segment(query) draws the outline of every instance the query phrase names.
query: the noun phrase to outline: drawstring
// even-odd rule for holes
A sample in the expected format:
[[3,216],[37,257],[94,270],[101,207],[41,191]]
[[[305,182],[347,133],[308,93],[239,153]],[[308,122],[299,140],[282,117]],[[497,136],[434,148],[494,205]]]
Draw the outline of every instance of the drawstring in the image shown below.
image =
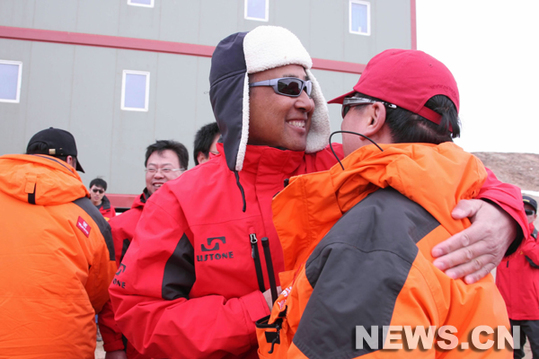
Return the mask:
[[332,152],[335,157],[340,165],[343,171],[344,171],[344,167],[341,162],[334,149],[333,148],[333,144],[331,141],[333,135],[340,133],[345,133],[352,134],[363,137],[364,138],[368,140],[380,149],[381,153],[384,150],[373,140],[366,136],[362,134],[350,131],[336,131],[332,133],[331,134],[329,138],[329,145]]
[[239,174],[238,172],[234,170],[234,173],[236,178],[236,182],[239,189],[241,193],[243,201],[243,207],[242,211],[245,212],[246,210],[246,202],[244,190],[240,182]]

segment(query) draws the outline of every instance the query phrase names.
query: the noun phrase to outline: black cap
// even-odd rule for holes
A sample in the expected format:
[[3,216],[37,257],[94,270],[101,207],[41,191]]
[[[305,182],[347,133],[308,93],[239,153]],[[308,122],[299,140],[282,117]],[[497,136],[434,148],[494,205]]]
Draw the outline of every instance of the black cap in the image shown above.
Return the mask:
[[537,201],[534,199],[528,196],[523,196],[523,203],[531,205],[534,209],[537,214]]
[[[30,140],[27,147],[27,154],[30,146],[36,143],[42,143],[46,145],[47,151],[42,153],[56,157],[61,156],[72,156],[76,158],[78,154],[75,140],[72,134],[64,130],[51,127],[35,134]],[[85,173],[77,157],[76,170]]]

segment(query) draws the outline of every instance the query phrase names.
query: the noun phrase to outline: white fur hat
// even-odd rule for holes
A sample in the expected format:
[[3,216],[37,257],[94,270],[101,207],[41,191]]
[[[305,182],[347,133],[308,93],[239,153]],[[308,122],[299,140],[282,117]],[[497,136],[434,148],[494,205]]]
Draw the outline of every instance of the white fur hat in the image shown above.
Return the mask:
[[[210,96],[215,115],[223,136],[223,140],[229,168],[240,172],[243,165],[249,133],[249,75],[274,68],[293,64],[303,66],[313,86],[311,95],[315,104],[310,131],[307,136],[306,153],[312,153],[322,150],[328,143],[330,131],[329,115],[326,101],[322,93],[318,82],[310,70],[312,66],[312,61],[309,55],[297,37],[287,29],[275,26],[260,26],[247,33],[241,33],[232,35],[220,42],[212,58],[212,69],[210,75]],[[241,95],[241,111],[232,111],[224,106],[232,106],[240,104],[236,97]],[[239,50],[242,50],[243,64],[232,63],[240,61]],[[235,115],[241,116],[241,129],[236,122],[240,118],[234,119]],[[231,96],[232,91],[237,93]]]

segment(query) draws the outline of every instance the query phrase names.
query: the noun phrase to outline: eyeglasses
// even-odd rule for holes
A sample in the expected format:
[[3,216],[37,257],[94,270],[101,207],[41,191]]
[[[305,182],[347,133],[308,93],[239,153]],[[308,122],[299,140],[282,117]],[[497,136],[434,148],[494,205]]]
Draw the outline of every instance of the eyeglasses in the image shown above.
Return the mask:
[[155,174],[158,172],[159,172],[165,175],[170,173],[172,172],[181,171],[185,171],[185,168],[174,168],[166,167],[162,168],[148,167],[145,171],[150,174]]
[[534,215],[535,213],[535,211],[529,209],[525,209],[525,212],[527,216]]
[[267,86],[273,87],[275,93],[286,96],[293,97],[299,97],[304,89],[310,98],[312,90],[312,82],[309,80],[302,80],[297,78],[291,77],[286,77],[284,78],[279,78],[262,81],[249,84],[250,87]]
[[105,192],[103,189],[99,189],[95,188],[91,190],[93,191],[91,192],[102,194]]
[[386,106],[392,108],[397,108],[397,106],[393,104],[381,101],[360,97],[346,97],[343,102],[341,113],[343,119],[349,111],[351,107],[359,106],[364,105],[373,104],[377,102],[380,102]]

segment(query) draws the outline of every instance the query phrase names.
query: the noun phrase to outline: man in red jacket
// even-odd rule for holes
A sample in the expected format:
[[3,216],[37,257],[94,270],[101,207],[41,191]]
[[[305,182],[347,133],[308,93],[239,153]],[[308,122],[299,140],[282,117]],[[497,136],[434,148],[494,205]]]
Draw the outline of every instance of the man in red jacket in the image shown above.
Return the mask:
[[533,223],[537,217],[537,201],[530,196],[523,196],[523,201],[530,228],[530,235],[516,253],[504,259],[498,267],[496,274],[496,283],[505,301],[513,332],[515,344],[514,358],[524,358],[525,354],[523,348],[528,337],[534,358],[539,358],[539,246],[537,242],[537,229],[534,228]]
[[[146,177],[145,175],[146,186],[141,195],[134,200],[131,209],[118,216],[114,217],[110,221],[116,256],[116,262],[119,266],[133,238],[136,226],[141,216],[145,204],[149,197],[165,183],[179,177],[188,167],[189,162],[188,151],[184,145],[178,142],[170,140],[159,140],[147,147],[145,157]],[[99,324],[104,342],[104,349],[107,353],[107,359],[144,359],[149,357],[139,353],[123,335],[114,320],[112,308],[109,301],[99,315]]]
[[100,212],[107,221],[116,216],[115,208],[111,205],[110,200],[106,197],[105,193],[107,189],[107,182],[100,178],[94,178],[90,183],[89,187],[90,193],[90,197],[92,202]]
[[[251,31],[233,34],[221,41],[214,51],[210,73],[210,99],[223,141],[217,145],[220,154],[203,165],[191,169],[175,181],[165,184],[147,203],[136,230],[135,237],[110,288],[115,317],[125,334],[137,349],[152,357],[187,358],[256,358],[257,343],[254,322],[269,314],[270,286],[279,284],[275,274],[284,269],[282,248],[272,220],[271,201],[291,176],[329,169],[338,161],[328,147],[330,129],[327,105],[317,81],[311,71],[312,60],[298,38],[286,29],[272,26],[261,26]],[[498,218],[482,222],[497,225],[505,232],[500,237],[513,240],[517,232],[512,222],[494,210]],[[464,262],[462,252],[443,262],[452,265]],[[505,206],[509,201],[501,200],[502,207],[512,215],[514,205]],[[342,158],[342,146],[334,144],[338,156]],[[487,253],[473,247],[474,256]],[[472,242],[479,240],[472,230]],[[491,206],[479,200],[482,208]],[[501,198],[493,194],[493,202]]]

